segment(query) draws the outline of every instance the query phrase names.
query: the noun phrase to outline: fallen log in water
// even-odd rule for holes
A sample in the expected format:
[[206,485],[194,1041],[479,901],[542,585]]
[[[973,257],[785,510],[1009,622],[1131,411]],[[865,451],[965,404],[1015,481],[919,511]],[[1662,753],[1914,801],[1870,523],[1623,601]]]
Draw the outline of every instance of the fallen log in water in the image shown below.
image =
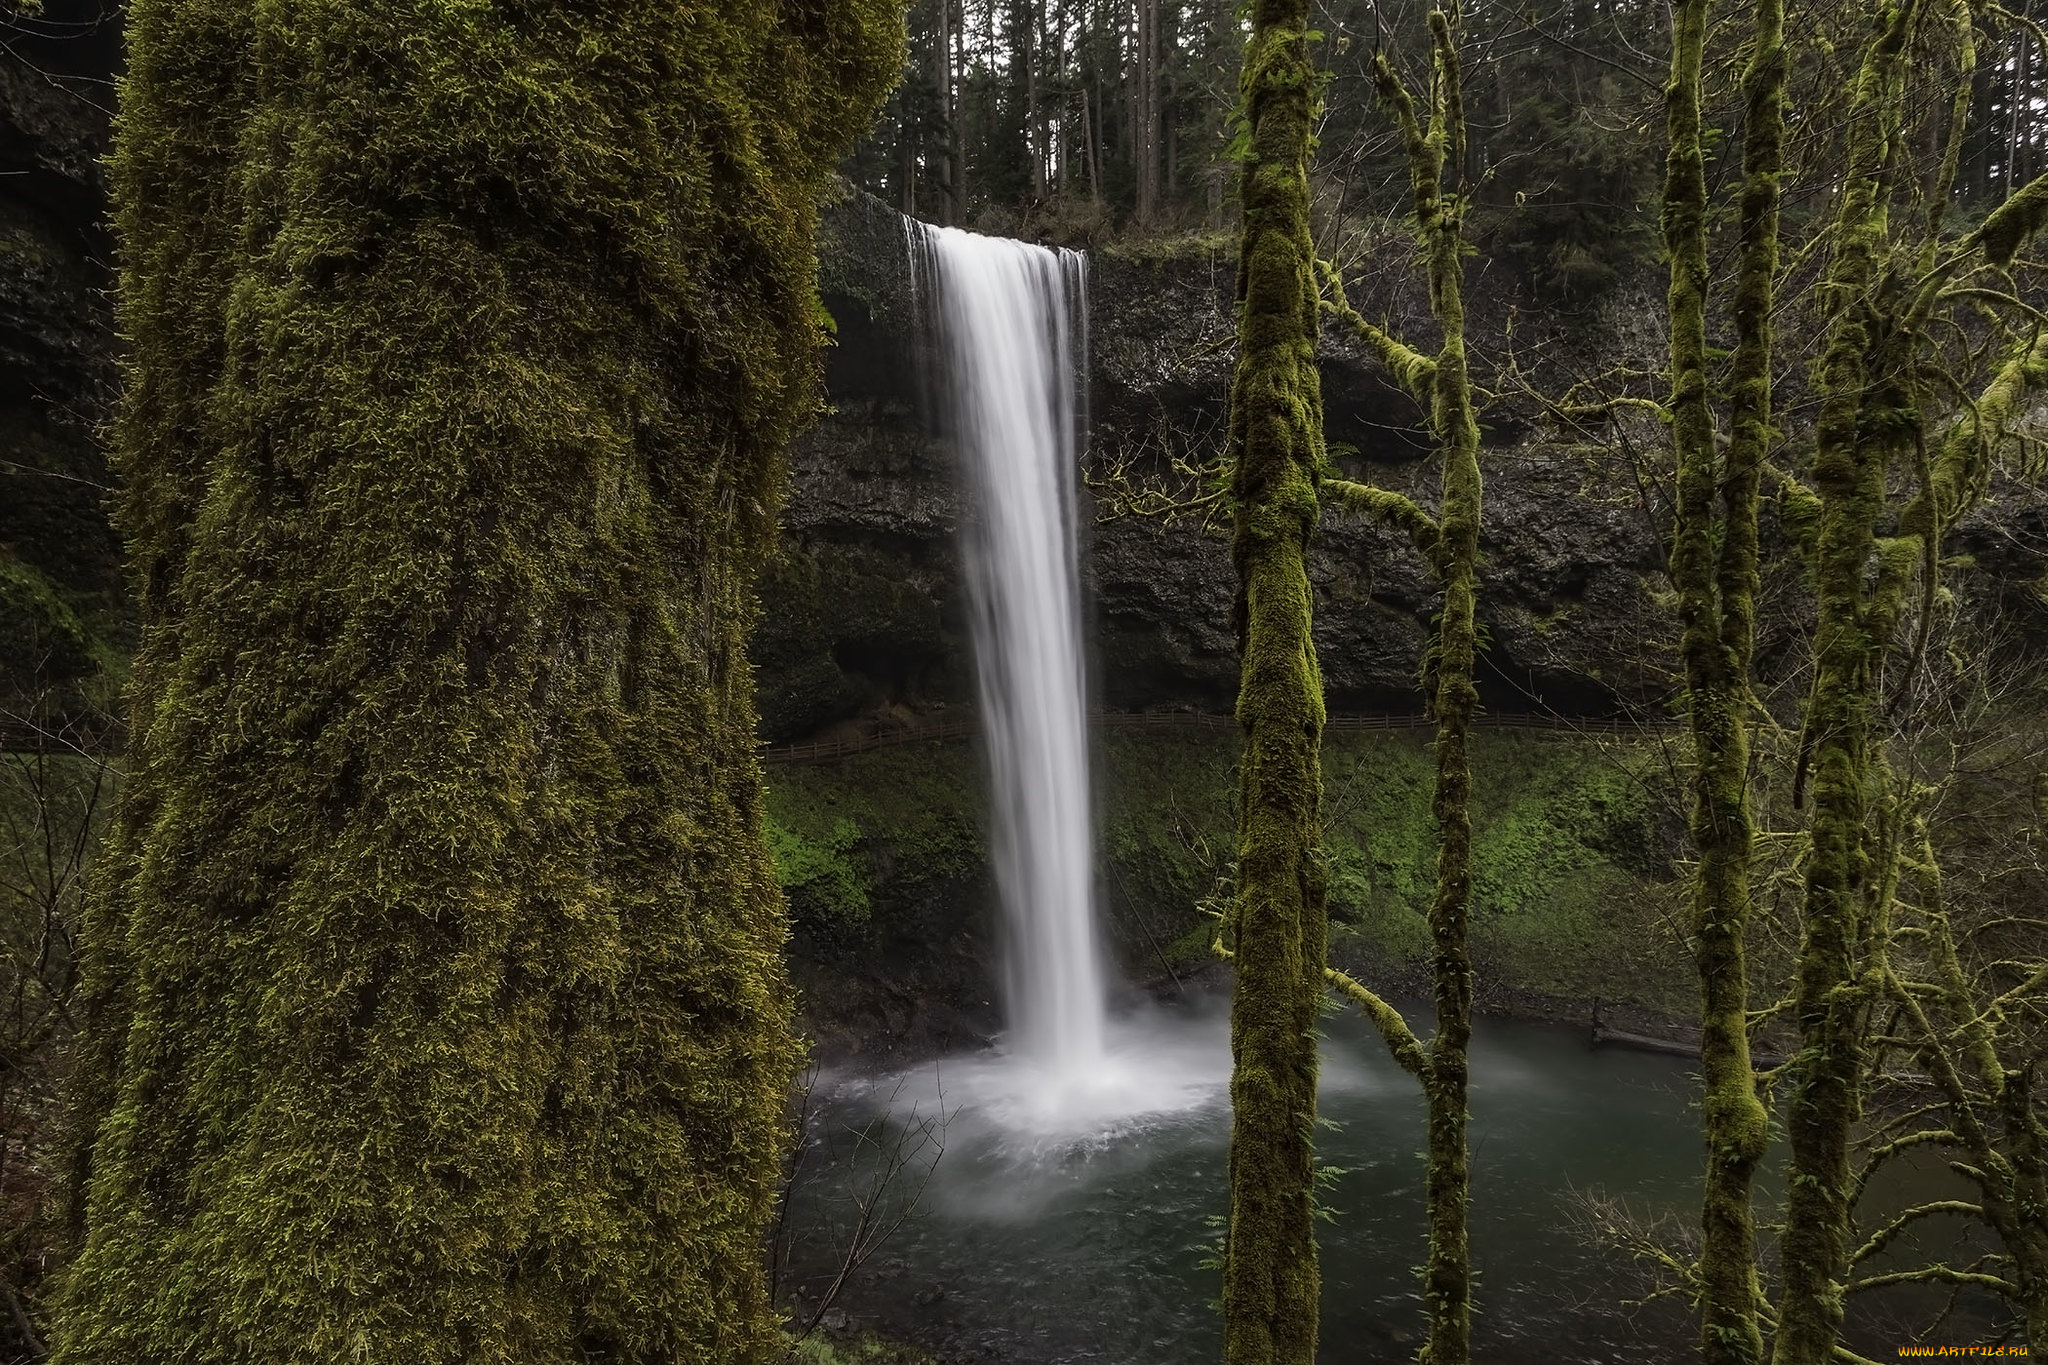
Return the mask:
[[[1659,1054],[1697,1059],[1700,1055],[1699,1042],[1655,1037],[1611,1028],[1601,1018],[1601,999],[1594,999],[1588,1046],[1594,1047],[1611,1046]],[[1752,1054],[1752,1067],[1759,1071],[1772,1069],[1784,1064],[1785,1058],[1773,1054],[1760,1052]]]
[[1591,1040],[1593,1046],[1614,1046],[1667,1055],[1697,1058],[1700,1054],[1698,1045],[1677,1040],[1664,1039],[1612,1029],[1596,1022],[1592,1029]]

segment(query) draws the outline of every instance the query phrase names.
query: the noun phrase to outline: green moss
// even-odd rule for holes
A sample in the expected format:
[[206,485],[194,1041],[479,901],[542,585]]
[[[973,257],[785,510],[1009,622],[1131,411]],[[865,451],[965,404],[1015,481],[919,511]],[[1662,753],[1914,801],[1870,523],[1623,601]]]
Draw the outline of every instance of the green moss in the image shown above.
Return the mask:
[[1131,234],[1120,237],[1102,247],[1100,254],[1114,260],[1145,264],[1206,259],[1233,252],[1237,245],[1234,235],[1219,229],[1196,229],[1172,234]]
[[932,1357],[918,1350],[869,1337],[843,1342],[836,1342],[815,1334],[796,1344],[788,1357],[788,1365],[933,1365]]
[[981,874],[986,864],[981,765],[972,742],[956,741],[874,750],[835,761],[770,768],[766,800],[766,831],[778,881],[789,894],[791,912],[800,923],[834,938],[861,932],[894,909],[914,903],[936,885]]
[[71,680],[90,673],[106,651],[61,592],[44,575],[0,547],[0,679],[9,690],[30,685],[34,679]]
[[1351,496],[1379,516],[1409,523],[1410,539],[1427,559],[1443,592],[1434,635],[1420,661],[1427,711],[1437,723],[1430,805],[1436,854],[1426,930],[1435,1026],[1425,1051],[1384,1025],[1394,1017],[1383,1002],[1368,1007],[1405,1067],[1411,1064],[1427,1098],[1428,1147],[1425,1188],[1429,1234],[1423,1277],[1430,1324],[1423,1356],[1442,1365],[1470,1365],[1471,1280],[1467,1230],[1469,1186],[1467,1077],[1474,981],[1472,964],[1474,892],[1471,726],[1478,699],[1472,675],[1480,645],[1476,616],[1483,479],[1478,461],[1479,427],[1467,362],[1463,277],[1465,194],[1445,182],[1464,183],[1465,131],[1461,65],[1451,17],[1435,8],[1427,16],[1433,51],[1427,122],[1385,51],[1374,54],[1373,77],[1381,105],[1401,133],[1407,154],[1414,228],[1423,249],[1431,311],[1443,333],[1437,355],[1427,359],[1361,325],[1346,303],[1340,309],[1368,339],[1399,383],[1429,401],[1430,427],[1440,456],[1439,517],[1433,522],[1400,498]]
[[[1657,816],[1674,800],[1659,753],[1624,741],[1482,728],[1474,735],[1474,948],[1485,979],[1509,990],[1578,1001],[1598,996],[1679,1016],[1690,1008],[1690,964],[1668,917],[1672,866]],[[945,883],[985,873],[984,778],[971,741],[873,750],[833,762],[771,766],[765,807],[779,868],[796,916],[831,934],[881,923]],[[1207,960],[1216,922],[1201,911],[1233,860],[1237,737],[1223,731],[1191,728],[1106,731],[1099,739],[1098,810],[1106,928],[1119,955],[1138,973],[1156,972],[1162,950],[1176,969]],[[1427,731],[1334,731],[1324,742],[1325,820],[1333,957],[1380,979],[1415,981],[1427,969],[1436,836],[1427,806],[1434,765]],[[852,924],[840,913],[840,887],[861,889],[869,921]]]
[[1804,871],[1803,921],[1794,1004],[1802,1044],[1791,1070],[1786,1122],[1789,1150],[1780,1256],[1784,1281],[1772,1357],[1776,1365],[1820,1365],[1832,1357],[1841,1328],[1851,1229],[1850,1137],[1862,1111],[1865,1060],[1863,1030],[1872,998],[1858,961],[1871,937],[1874,827],[1881,826],[1882,747],[1873,734],[1880,698],[1881,659],[1890,642],[1865,582],[1886,504],[1887,474],[1914,450],[1920,433],[1913,321],[1876,287],[1891,269],[1890,211],[1906,105],[1905,88],[1924,0],[1901,0],[1876,7],[1851,92],[1845,170],[1828,241],[1833,253],[1821,296],[1830,323],[1818,370],[1812,482],[1821,505],[1811,575],[1815,597],[1814,678],[1803,723],[1811,744],[1813,812]]
[[[1654,753],[1616,741],[1483,729],[1474,735],[1473,915],[1476,956],[1489,983],[1573,1001],[1597,995],[1680,1015],[1688,1008],[1688,961],[1666,918],[1670,869],[1655,822],[1667,781]],[[1414,981],[1427,967],[1433,946],[1427,917],[1435,882],[1436,839],[1427,801],[1435,770],[1427,732],[1339,732],[1327,735],[1323,753],[1333,958],[1383,979]],[[1232,743],[1212,732],[1111,734],[1104,739],[1103,847],[1125,915],[1152,912],[1155,939],[1205,949],[1214,925],[1196,910],[1228,863]],[[1134,962],[1147,960],[1151,946],[1141,940],[1123,945]]]
[[[1662,919],[1660,883],[1670,869],[1658,856],[1654,820],[1660,779],[1650,755],[1624,745],[1568,736],[1480,730],[1473,738],[1472,932],[1474,957],[1489,984],[1570,1000],[1601,996],[1677,1013],[1683,1006],[1686,961]],[[1425,735],[1342,735],[1326,750],[1333,814],[1328,836],[1332,869],[1333,956],[1365,967],[1420,973],[1434,949],[1427,913],[1434,892],[1436,837],[1426,809],[1433,764]]]
[[760,1361],[779,1344],[758,1255],[787,1137],[785,1105],[797,1058],[779,949],[787,930],[764,839],[747,639],[789,437],[818,405],[813,233],[821,183],[898,67],[901,17],[881,0],[797,0],[737,7],[343,1],[310,9],[197,0],[135,3],[116,156],[124,329],[134,342],[116,444],[144,633],[136,667],[129,789],[87,929],[89,1037],[80,1059],[80,1232],[55,1359],[69,1365],[176,1359],[188,1365]]
[[[1161,944],[1172,943],[1174,966],[1207,959],[1217,924],[1197,908],[1216,892],[1218,878],[1234,859],[1234,788],[1238,740],[1233,734],[1189,729],[1142,732],[1110,732],[1101,737],[1099,751],[1100,854],[1106,867],[1115,926],[1142,921]],[[1147,946],[1126,943],[1127,953]]]
[[858,857],[863,834],[849,819],[838,819],[822,840],[812,840],[769,819],[764,824],[764,832],[776,879],[796,913],[855,924],[867,921],[872,897],[871,873],[864,860]]
[[1222,1276],[1224,1355],[1230,1365],[1309,1365],[1316,1353],[1320,1277],[1314,1231],[1317,1056],[1313,1030],[1322,1008],[1327,934],[1325,867],[1321,846],[1319,741],[1324,715],[1305,556],[1319,516],[1318,481],[1326,462],[1315,346],[1318,318],[1308,179],[1320,82],[1310,51],[1307,0],[1254,0],[1239,89],[1246,150],[1238,193],[1243,210],[1236,285],[1239,351],[1232,384],[1227,444],[1240,675],[1235,712],[1244,736],[1238,779],[1236,865],[1229,928],[1234,954],[1229,1215]]
[[1988,215],[1976,235],[1987,260],[1998,267],[2008,266],[2024,244],[2039,232],[2048,219],[2048,176],[2031,182],[2002,203]]

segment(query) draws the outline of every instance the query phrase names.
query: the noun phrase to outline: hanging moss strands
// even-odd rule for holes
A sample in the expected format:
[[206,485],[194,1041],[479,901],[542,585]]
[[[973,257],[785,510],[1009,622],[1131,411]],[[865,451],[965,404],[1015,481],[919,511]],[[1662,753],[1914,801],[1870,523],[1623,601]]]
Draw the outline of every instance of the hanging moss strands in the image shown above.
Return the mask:
[[313,7],[136,0],[118,151],[130,403],[116,435],[146,628],[132,701],[139,747],[110,878],[89,929],[93,1006],[81,1104],[81,1229],[54,1357],[65,1365],[348,1362],[696,1365],[766,1359],[776,1332],[758,1263],[796,1057],[779,954],[785,927],[763,844],[746,637],[755,609],[750,581],[773,532],[784,444],[816,405],[815,196],[898,67],[901,17],[883,0],[774,0],[752,5],[350,2]]
[[1241,180],[1244,224],[1237,283],[1240,349],[1232,391],[1229,438],[1242,673],[1237,712],[1245,737],[1241,762],[1235,942],[1230,1210],[1223,1271],[1224,1355],[1230,1365],[1312,1365],[1316,1355],[1319,1280],[1313,1226],[1317,1065],[1315,1025],[1322,998],[1327,929],[1320,831],[1320,737],[1324,716],[1320,676],[1310,632],[1311,597],[1304,555],[1318,515],[1317,479],[1324,459],[1315,341],[1317,318],[1307,179],[1318,83],[1308,50],[1308,0],[1255,0],[1240,93],[1250,142]]

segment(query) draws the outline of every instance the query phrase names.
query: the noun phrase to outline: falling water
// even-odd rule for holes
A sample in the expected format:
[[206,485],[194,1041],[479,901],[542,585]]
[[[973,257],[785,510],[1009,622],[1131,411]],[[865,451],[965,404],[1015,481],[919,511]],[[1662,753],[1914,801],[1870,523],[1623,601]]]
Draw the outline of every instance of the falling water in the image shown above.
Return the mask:
[[943,351],[940,413],[963,458],[974,502],[965,547],[979,694],[991,765],[995,874],[1007,932],[1006,974],[1010,1053],[1059,1090],[1100,1085],[1105,1079],[1105,976],[1095,932],[1092,840],[1075,517],[1075,475],[1083,420],[1076,391],[1086,363],[1085,259],[1077,253],[914,223],[910,227],[913,270]]

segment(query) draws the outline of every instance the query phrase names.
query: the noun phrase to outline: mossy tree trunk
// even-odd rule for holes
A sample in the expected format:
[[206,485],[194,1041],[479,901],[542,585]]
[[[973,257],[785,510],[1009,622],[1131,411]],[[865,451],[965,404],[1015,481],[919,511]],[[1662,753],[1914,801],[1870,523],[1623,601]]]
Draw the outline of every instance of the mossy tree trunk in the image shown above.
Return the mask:
[[[1973,975],[1966,971],[1945,901],[1937,853],[1918,799],[1906,833],[1910,847],[1902,860],[1917,885],[1912,904],[1899,903],[1920,953],[1925,979],[1913,980],[1901,964],[1887,969],[1883,986],[1887,1002],[1915,1044],[1915,1066],[1933,1086],[1939,1103],[1909,1109],[1869,1154],[1857,1176],[1859,1190],[1900,1153],[1947,1152],[1955,1169],[1975,1185],[1976,1199],[1934,1199],[1898,1210],[1867,1236],[1850,1258],[1854,1266],[1879,1256],[1927,1219],[1965,1216],[1980,1222],[1997,1237],[2000,1252],[1963,1269],[1936,1263],[1865,1276],[1867,1281],[1966,1284],[2002,1297],[2024,1325],[2029,1346],[2048,1344],[2048,1127],[2033,1096],[2033,1068],[2024,1059],[2008,1067],[2006,1055],[2020,1060],[2034,1046],[2018,1018],[2048,979],[2048,964],[2036,959],[2033,972],[2014,988],[1997,980],[1997,972],[2024,966],[2011,960]],[[1915,798],[1935,795],[1923,788]]]
[[1903,108],[1907,60],[1922,0],[1901,0],[1879,6],[1851,93],[1849,146],[1822,301],[1832,318],[1818,375],[1813,477],[1819,504],[1812,572],[1817,604],[1814,683],[1804,722],[1813,786],[1813,810],[1804,883],[1805,922],[1796,968],[1795,1005],[1802,1046],[1793,1063],[1786,1125],[1790,1148],[1781,1253],[1783,1288],[1772,1358],[1776,1365],[1821,1365],[1830,1359],[1840,1331],[1850,1222],[1848,1144],[1862,1105],[1863,1032],[1871,998],[1863,960],[1870,949],[1872,865],[1865,829],[1883,764],[1871,734],[1881,656],[1890,643],[1867,590],[1889,470],[1920,426],[1911,329],[1888,262],[1889,197]]
[[185,561],[216,442],[207,399],[222,375],[228,298],[239,241],[239,192],[232,157],[253,100],[252,21],[246,4],[196,3],[133,5],[128,14],[128,68],[116,133],[121,146],[115,177],[115,212],[123,265],[119,321],[128,345],[125,400],[113,432],[113,454],[123,482],[115,520],[126,541],[129,579],[142,629],[128,690],[127,792],[96,871],[97,891],[85,903],[80,939],[86,950],[68,1126],[71,1170],[64,1189],[67,1235],[82,1239],[96,1129],[107,1114],[122,1069],[134,980],[128,964],[129,905],[142,864],[140,838],[165,790],[166,738],[156,705],[179,658]]
[[[1871,41],[1859,79],[1852,151],[1866,175],[1844,193],[1829,281],[1835,316],[1822,366],[1814,484],[1797,519],[1810,525],[1819,610],[1814,691],[1804,720],[1816,792],[1796,993],[1803,1047],[1792,1069],[1784,1292],[1773,1358],[1782,1365],[1807,1365],[1833,1358],[1845,1296],[1903,1282],[1974,1283],[2008,1297],[2033,1326],[2048,1314],[2048,1238],[2017,1208],[2039,1208],[2038,1115],[2006,1111],[2013,1074],[1986,1063],[1971,1034],[2002,1009],[1972,1002],[1956,967],[1932,842],[1912,836],[1927,794],[1873,731],[1884,703],[1913,703],[1940,603],[1943,540],[1988,488],[1994,453],[2048,377],[2048,340],[2027,314],[2006,325],[2010,343],[2003,364],[1935,442],[1920,393],[1935,378],[1960,386],[1927,338],[1956,274],[2003,270],[2048,218],[2048,181],[2026,187],[1960,242],[1939,243],[1939,204],[1928,212],[1928,240],[1913,252],[1890,240],[1886,201],[1897,137],[1910,10],[1889,12]],[[1949,1126],[1878,1142],[1852,1177],[1846,1154],[1871,1081],[1903,1022],[1922,1039],[1916,1060],[1940,1091]],[[1853,1244],[1857,1200],[1873,1172],[1901,1151],[1925,1146],[1961,1148],[1981,1199],[1915,1205]],[[1934,1265],[1849,1277],[1922,1217],[1963,1213],[1979,1218],[2001,1239],[2014,1280]],[[1968,108],[1958,99],[1936,189],[1946,194]],[[1906,984],[1900,952],[1932,955],[1935,982]],[[1924,1002],[1937,1000],[1951,1017],[1940,1028],[1929,1024]],[[1895,512],[1886,500],[1890,481],[1914,490]],[[1894,1021],[1872,1036],[1871,1010],[1888,1004]],[[1899,895],[1909,873],[1918,883],[1917,904]],[[1967,69],[1975,44],[1965,27],[1959,45]],[[1888,687],[1882,665],[1894,653],[1901,661]],[[1906,641],[1911,606],[1919,618]]]
[[1771,350],[1787,71],[1781,0],[1759,0],[1743,87],[1745,106],[1740,258],[1733,309],[1738,341],[1727,378],[1731,433],[1724,457],[1717,449],[1707,345],[1708,197],[1701,107],[1708,0],[1681,0],[1674,9],[1672,70],[1666,89],[1668,147],[1662,223],[1669,257],[1672,395],[1669,403],[1678,501],[1669,568],[1680,608],[1689,723],[1695,758],[1691,835],[1698,858],[1692,886],[1694,950],[1701,995],[1702,1128],[1708,1155],[1702,1202],[1698,1290],[1702,1356],[1709,1365],[1755,1365],[1763,1356],[1752,1200],[1755,1175],[1767,1147],[1768,1116],[1759,1097],[1749,1044],[1746,948],[1755,824],[1749,791],[1751,679],[1759,582],[1758,517],[1761,474],[1771,441]]
[[[1910,758],[1887,770],[1888,788],[1871,846],[1883,878],[1871,898],[1874,922],[1860,984],[1896,1021],[1886,1045],[1911,1037],[1913,1065],[1934,1087],[1937,1104],[1916,1103],[1878,1129],[1851,1184],[1850,1206],[1884,1166],[1905,1152],[1947,1151],[1976,1190],[1976,1200],[1937,1199],[1890,1213],[1849,1255],[1849,1294],[1896,1283],[1970,1284],[2003,1297],[2024,1323],[2032,1346],[2048,1340],[2048,1132],[2032,1096],[2024,1000],[2038,1000],[2048,966],[1975,946],[1976,971],[1966,972],[1947,906],[1941,869],[1926,813],[1937,793],[1908,775]],[[1989,487],[1994,455],[2048,379],[2048,336],[2028,321],[1992,380],[1954,421],[1929,457],[1914,461],[1919,485],[1879,544],[1869,609],[1876,633],[1897,645],[1910,606],[1919,614],[1895,694],[1915,703],[1914,679],[1937,665],[1928,656],[1932,620],[1937,613],[1943,542]],[[1872,1273],[1865,1266],[1927,1217],[1972,1217],[1997,1237],[1999,1253],[1964,1271],[1935,1262]],[[1960,249],[1965,258],[2008,228],[2003,209]],[[1866,1062],[1866,1076],[1883,1071],[1883,1047]],[[2025,972],[2016,985],[1999,981],[1999,973]],[[1908,877],[1915,886],[1911,897],[1898,889]]]
[[1307,178],[1318,82],[1308,49],[1308,0],[1255,0],[1240,92],[1250,141],[1241,184],[1244,222],[1237,281],[1240,349],[1232,390],[1229,441],[1242,672],[1237,712],[1243,730],[1235,928],[1230,1206],[1223,1272],[1224,1354],[1231,1365],[1312,1365],[1317,1351],[1319,1280],[1313,1225],[1317,1062],[1315,1025],[1322,996],[1327,929],[1320,827],[1322,687],[1311,634],[1311,594],[1304,556],[1318,517],[1318,481],[1324,456],[1315,342],[1317,321]]
[[1323,267],[1329,307],[1379,356],[1398,382],[1427,402],[1440,460],[1440,507],[1434,518],[1401,495],[1332,478],[1328,483],[1334,502],[1402,527],[1427,558],[1445,594],[1424,672],[1428,705],[1436,724],[1432,808],[1438,835],[1436,878],[1429,916],[1435,1029],[1426,1047],[1412,1036],[1399,1014],[1351,979],[1338,976],[1339,987],[1362,1004],[1399,1060],[1422,1084],[1426,1102],[1428,1254],[1423,1272],[1428,1334],[1422,1357],[1434,1365],[1468,1365],[1471,1358],[1472,1288],[1468,1231],[1469,1184],[1468,1095],[1473,979],[1469,947],[1472,886],[1470,734],[1476,707],[1478,551],[1482,496],[1478,420],[1468,367],[1462,267],[1465,197],[1445,184],[1445,166],[1463,166],[1465,131],[1461,67],[1449,16],[1438,9],[1428,19],[1434,48],[1428,123],[1384,53],[1374,61],[1377,92],[1403,135],[1416,228],[1423,247],[1431,307],[1443,336],[1435,357],[1426,357],[1361,318],[1348,304],[1336,269]]
[[797,0],[718,10],[633,1],[601,8],[533,0],[492,7],[343,3],[314,10],[137,0],[116,160],[131,375],[117,441],[145,632],[132,699],[137,752],[111,876],[89,926],[93,1005],[81,1083],[80,1230],[56,1356],[62,1362],[663,1362],[759,1360],[775,1338],[759,1260],[795,1058],[781,964],[782,912],[762,843],[747,637],[754,570],[772,537],[784,443],[816,403],[815,200],[826,174],[896,73],[901,20],[884,0]]
[[1468,1091],[1473,982],[1468,943],[1472,890],[1470,728],[1478,704],[1474,676],[1477,652],[1476,599],[1482,487],[1478,456],[1479,433],[1467,365],[1462,273],[1464,199],[1443,184],[1443,167],[1464,165],[1464,126],[1459,64],[1446,15],[1439,9],[1428,18],[1435,45],[1435,102],[1426,133],[1383,54],[1374,71],[1382,99],[1396,110],[1407,143],[1416,223],[1424,243],[1432,309],[1444,333],[1429,385],[1431,424],[1441,452],[1441,501],[1433,563],[1444,592],[1426,685],[1436,729],[1433,811],[1438,837],[1436,879],[1429,917],[1435,1021],[1424,1076],[1428,1134],[1425,1194],[1430,1229],[1423,1290],[1430,1323],[1425,1357],[1435,1365],[1463,1365],[1471,1359],[1471,1282],[1467,1219],[1469,1192]]
[[[1878,5],[1850,95],[1846,162],[1821,302],[1829,323],[1815,387],[1818,401],[1811,492],[1786,478],[1788,525],[1807,541],[1817,604],[1814,683],[1803,722],[1802,775],[1811,772],[1814,808],[1805,863],[1804,916],[1793,999],[1802,1047],[1790,1067],[1786,1123],[1790,1149],[1781,1251],[1784,1280],[1772,1357],[1776,1365],[1820,1365],[1836,1355],[1846,1295],[1914,1279],[1959,1284],[1954,1268],[1936,1265],[1851,1279],[1849,1275],[1922,1215],[1971,1211],[2003,1238],[2015,1263],[2028,1262],[2039,1242],[1999,1215],[2013,1192],[2003,1181],[2040,1132],[2019,1124],[2001,1137],[1969,1112],[1974,1101],[1941,1050],[1960,1035],[1919,1022],[1921,1062],[1947,1094],[1954,1127],[1879,1146],[1852,1177],[1847,1156],[1869,1084],[1902,1018],[1921,1016],[1921,1000],[1946,988],[1902,989],[1898,953],[1934,945],[1946,931],[1932,846],[1916,861],[1908,852],[1920,791],[1888,753],[1874,723],[1888,701],[1911,703],[1939,606],[1943,539],[1987,488],[1992,457],[2030,393],[2048,380],[2048,343],[2027,313],[2004,324],[2011,344],[1991,383],[1933,440],[1924,393],[1958,390],[1983,350],[1956,369],[1945,364],[1931,324],[1964,298],[1993,299],[1982,315],[1996,324],[2006,295],[1954,277],[2003,270],[2048,220],[2048,180],[2024,187],[1960,242],[1939,237],[1968,119],[1967,79],[1977,57],[1972,11],[1956,3],[1948,15],[1966,88],[1950,92],[1948,145],[1934,174],[1918,248],[1894,231],[1889,210],[1908,174],[1902,132],[1916,40],[1925,34],[1923,0]],[[1991,1173],[1976,1207],[1945,1201],[1905,1211],[1855,1247],[1856,1202],[1872,1169],[1920,1143],[1959,1143]],[[1901,900],[1898,887],[1909,870],[1920,879],[1920,907]],[[2026,1313],[2035,1312],[2028,1286],[2002,1285]],[[1895,1024],[1873,1032],[1872,1008],[1890,1003]],[[1910,643],[1901,638],[1917,588],[1918,623]],[[1915,490],[1896,507],[1887,496],[1894,483]],[[1903,910],[1924,921],[1901,928],[1894,920]],[[1886,659],[1903,656],[1888,685]]]

